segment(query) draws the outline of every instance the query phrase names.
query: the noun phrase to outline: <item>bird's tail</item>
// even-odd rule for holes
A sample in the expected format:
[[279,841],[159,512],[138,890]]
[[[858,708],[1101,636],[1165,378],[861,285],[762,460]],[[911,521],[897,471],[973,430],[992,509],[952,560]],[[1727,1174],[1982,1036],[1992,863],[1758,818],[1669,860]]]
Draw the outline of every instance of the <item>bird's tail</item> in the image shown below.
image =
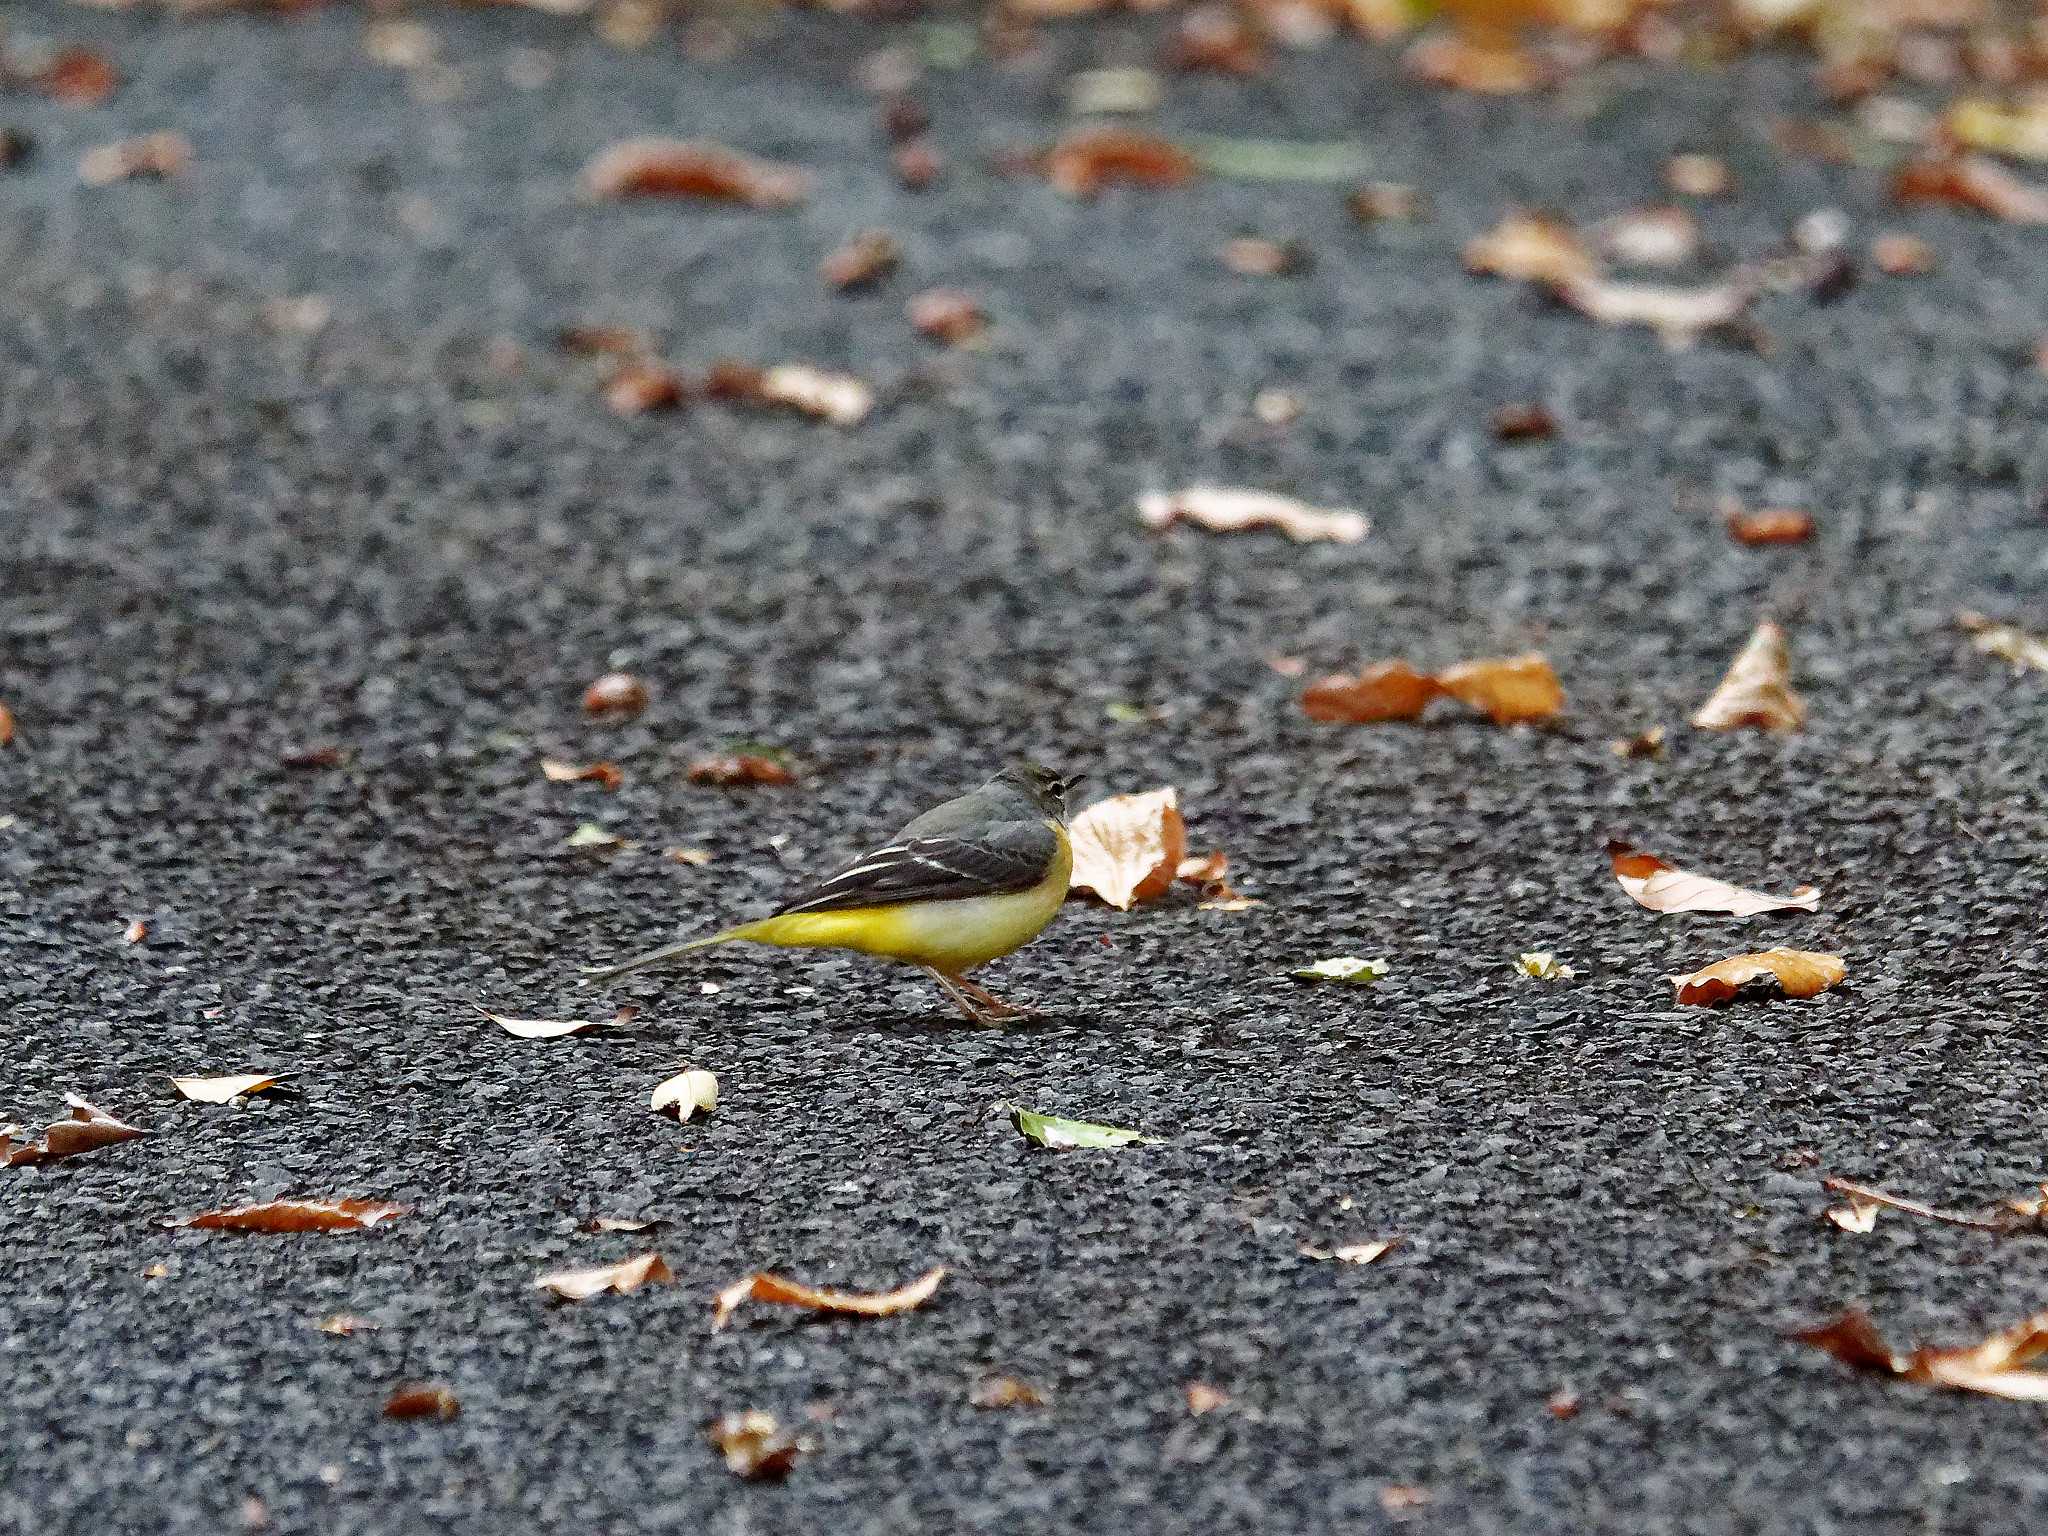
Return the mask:
[[707,936],[657,949],[615,965],[582,968],[580,973],[586,983],[606,980],[674,959],[690,952],[728,942],[753,938],[764,925],[765,921],[748,923]]

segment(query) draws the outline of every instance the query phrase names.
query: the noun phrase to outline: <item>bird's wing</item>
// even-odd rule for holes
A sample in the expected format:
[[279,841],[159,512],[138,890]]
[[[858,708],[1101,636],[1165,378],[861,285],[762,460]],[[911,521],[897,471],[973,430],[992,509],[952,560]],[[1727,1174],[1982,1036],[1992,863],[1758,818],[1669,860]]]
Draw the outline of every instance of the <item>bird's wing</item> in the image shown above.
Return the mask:
[[1049,822],[1041,821],[1003,821],[977,829],[972,835],[907,837],[875,849],[783,907],[775,915],[828,911],[918,901],[950,900],[1028,890],[1043,880],[1058,850],[1058,834]]

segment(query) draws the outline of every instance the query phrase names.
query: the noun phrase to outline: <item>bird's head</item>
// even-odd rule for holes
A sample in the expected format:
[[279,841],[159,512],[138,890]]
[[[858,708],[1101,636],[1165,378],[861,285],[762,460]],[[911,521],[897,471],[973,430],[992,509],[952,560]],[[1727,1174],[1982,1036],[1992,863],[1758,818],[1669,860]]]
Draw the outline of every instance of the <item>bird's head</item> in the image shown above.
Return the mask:
[[1068,815],[1067,799],[1070,792],[1086,778],[1083,774],[1063,774],[1030,761],[1022,761],[1005,770],[998,778],[1001,782],[1019,789],[1046,815],[1064,822]]

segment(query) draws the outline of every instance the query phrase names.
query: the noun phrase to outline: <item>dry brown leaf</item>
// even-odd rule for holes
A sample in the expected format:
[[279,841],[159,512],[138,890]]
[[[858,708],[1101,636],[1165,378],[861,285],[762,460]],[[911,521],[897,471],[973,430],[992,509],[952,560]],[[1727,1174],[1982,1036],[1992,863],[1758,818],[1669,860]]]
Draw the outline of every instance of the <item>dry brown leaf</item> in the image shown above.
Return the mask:
[[1435,680],[1441,692],[1486,715],[1496,724],[1502,725],[1553,718],[1562,711],[1566,698],[1553,669],[1543,656],[1534,652],[1507,658],[1485,658],[1458,663],[1438,673]]
[[1885,274],[1896,277],[1923,276],[1933,272],[1936,265],[1934,248],[1929,242],[1915,235],[1892,233],[1882,235],[1873,241],[1871,252],[1872,262]]
[[1790,685],[1789,648],[1784,630],[1773,621],[1761,621],[1718,685],[1691,717],[1691,724],[1697,729],[1720,730],[1755,728],[1770,730],[1797,730],[1805,718],[1805,707]]
[[630,417],[653,411],[673,409],[683,404],[687,394],[682,376],[662,364],[644,359],[634,359],[623,364],[606,379],[603,392],[606,404],[616,414]]
[[687,768],[687,778],[693,783],[726,787],[758,785],[785,786],[797,781],[794,772],[780,759],[762,754],[712,754],[695,760]]
[[650,1097],[650,1107],[653,1112],[669,1114],[679,1121],[687,1122],[701,1109],[707,1116],[715,1111],[718,1099],[718,1081],[714,1073],[700,1069],[688,1069],[665,1080],[654,1089]]
[[1207,71],[1239,76],[1257,75],[1265,66],[1264,38],[1246,14],[1223,5],[1205,4],[1187,12],[1162,52],[1165,66],[1183,72]]
[[379,1330],[382,1325],[374,1320],[347,1313],[337,1313],[320,1320],[315,1326],[319,1331],[333,1336],[348,1337],[358,1332]]
[[607,1291],[627,1295],[645,1286],[672,1284],[676,1278],[662,1254],[650,1251],[610,1265],[552,1272],[537,1277],[532,1285],[565,1300],[581,1301]]
[[1902,1355],[1891,1349],[1863,1310],[1853,1308],[1829,1324],[1792,1334],[1793,1339],[1823,1350],[1854,1367],[1894,1375],[1909,1381],[2023,1401],[2048,1401],[2048,1372],[2021,1369],[2048,1349],[2048,1313],[2038,1313],[1973,1345],[1940,1349],[1924,1346]]
[[1957,615],[1957,625],[1973,635],[1973,647],[1980,652],[2006,660],[2018,671],[2033,670],[2048,673],[2048,640],[2035,636],[2012,625],[1993,621],[1981,613],[1965,611]]
[[663,856],[672,861],[695,867],[705,866],[712,862],[713,856],[709,850],[696,847],[680,846],[664,849]]
[[1419,79],[1448,88],[1482,94],[1500,95],[1525,93],[1549,85],[1555,77],[1555,71],[1533,53],[1510,40],[1452,35],[1423,38],[1410,48],[1403,61],[1407,71]]
[[1370,723],[1419,720],[1426,706],[1443,691],[1434,676],[1418,672],[1405,660],[1399,659],[1374,664],[1355,677],[1331,674],[1310,684],[1303,692],[1301,702],[1305,713],[1314,720],[1347,723]]
[[1041,168],[1054,189],[1076,199],[1093,198],[1107,183],[1120,182],[1149,187],[1177,187],[1195,178],[1200,165],[1191,153],[1170,141],[1152,134],[1116,128],[1088,127],[1068,133],[1040,158]]
[[1433,1501],[1434,1496],[1430,1489],[1415,1485],[1389,1484],[1379,1489],[1378,1500],[1383,1510],[1391,1515],[1403,1515],[1410,1511],[1424,1507]]
[[1276,528],[1297,542],[1325,541],[1354,544],[1366,537],[1371,521],[1357,510],[1316,508],[1289,497],[1257,490],[1198,485],[1173,493],[1154,491],[1143,493],[1138,500],[1139,519],[1148,528],[1161,531],[1184,518],[1212,531],[1232,532],[1269,527]]
[[35,84],[53,99],[67,105],[88,107],[100,105],[112,97],[122,83],[119,73],[103,54],[81,45],[60,49],[35,78]]
[[559,1020],[520,1018],[501,1015],[472,1002],[471,1006],[478,1012],[516,1037],[529,1040],[558,1038],[621,1022],[617,1017],[611,1020]]
[[812,189],[812,176],[802,168],[761,160],[716,143],[647,137],[624,141],[603,151],[589,162],[581,175],[585,193],[592,198],[691,197],[739,203],[759,209],[783,209],[804,202]]
[[608,761],[599,761],[584,765],[571,764],[557,759],[543,759],[541,765],[544,776],[548,781],[557,783],[596,782],[606,791],[615,791],[623,784],[623,773],[616,765]]
[[2048,223],[2048,188],[2023,180],[1993,161],[1977,154],[1918,159],[1896,170],[1891,188],[1894,201],[1901,203],[1934,203],[1958,206],[2014,223],[2031,224]]
[[871,411],[875,399],[871,387],[860,378],[819,369],[807,364],[784,364],[764,369],[731,360],[720,360],[711,366],[704,383],[708,398],[754,404],[787,407],[839,426],[854,426]]
[[882,230],[866,230],[855,234],[847,242],[830,253],[820,265],[820,275],[828,286],[838,291],[852,291],[878,284],[894,273],[900,264],[901,252],[899,244],[893,236]]
[[1313,1260],[1328,1261],[1361,1266],[1373,1263],[1400,1244],[1400,1237],[1340,1246],[1329,1250],[1305,1243],[1299,1247],[1300,1256]]
[[1666,185],[1674,192],[1683,195],[1704,198],[1714,198],[1727,195],[1733,189],[1733,178],[1725,162],[1713,156],[1699,153],[1680,153],[1672,156],[1666,163],[1664,172]]
[[1069,831],[1072,850],[1071,891],[1089,891],[1120,911],[1169,891],[1186,854],[1185,825],[1178,807],[1177,792],[1169,787],[1142,793],[1119,795],[1097,802],[1072,819]]
[[146,1131],[120,1121],[74,1094],[64,1095],[69,1114],[47,1126],[41,1141],[17,1145],[26,1134],[19,1126],[0,1127],[0,1166],[17,1166],[64,1159],[144,1136]]
[[911,191],[923,191],[934,185],[944,171],[944,161],[928,139],[916,139],[897,146],[891,153],[891,169],[899,184]]
[[150,926],[146,919],[137,918],[131,920],[124,930],[124,942],[130,945],[138,945],[144,943],[149,936]]
[[1610,749],[1616,756],[1624,758],[1643,758],[1661,756],[1667,733],[1664,726],[1660,724],[1652,726],[1632,737],[1619,739],[1610,742]]
[[977,339],[987,328],[987,319],[977,300],[971,294],[955,289],[930,289],[914,295],[906,304],[906,315],[913,328],[926,337],[947,345],[962,345]]
[[1184,1397],[1188,1411],[1193,1416],[1198,1417],[1224,1407],[1230,1400],[1229,1395],[1217,1387],[1203,1382],[1190,1382],[1184,1388]]
[[169,1223],[173,1227],[272,1233],[365,1231],[409,1211],[408,1207],[360,1198],[326,1200],[282,1200],[214,1210]]
[[1757,286],[1749,276],[1739,273],[1702,286],[1685,287],[1619,281],[1592,275],[1571,278],[1555,285],[1553,292],[1565,305],[1601,324],[1618,327],[1639,326],[1655,330],[1668,346],[1690,346],[1701,334],[1735,325],[1744,316],[1756,297]]
[[1787,997],[1801,999],[1810,997],[1845,980],[1846,964],[1840,955],[1775,948],[1768,951],[1732,956],[1688,975],[1667,977],[1674,986],[1676,1004],[1712,1006],[1734,999],[1746,985],[1773,977]]
[[181,1095],[188,1100],[219,1105],[226,1104],[238,1097],[261,1092],[279,1082],[284,1074],[243,1074],[208,1077],[173,1077],[171,1081]]
[[937,1266],[906,1286],[884,1293],[860,1293],[812,1287],[766,1272],[757,1272],[725,1288],[716,1296],[713,1331],[724,1328],[736,1309],[749,1300],[799,1307],[815,1311],[875,1317],[890,1316],[921,1307],[935,1293],[948,1272],[945,1266]]
[[1597,262],[1575,231],[1565,222],[1533,211],[1513,209],[1491,230],[1466,243],[1462,258],[1467,271],[1519,281],[1558,285],[1581,279],[1590,279],[1597,275]]
[[1612,216],[1596,223],[1588,233],[1593,247],[1610,261],[1626,266],[1659,267],[1681,265],[1692,260],[1698,251],[1701,235],[1698,221],[1689,210],[1672,205],[1633,210]]
[[1789,896],[1776,897],[1679,869],[1621,840],[1609,840],[1606,849],[1615,879],[1627,894],[1641,906],[1660,913],[1717,913],[1738,916],[1796,910],[1817,911],[1821,895],[1818,889],[1803,884]]
[[1346,206],[1354,218],[1362,223],[1395,222],[1409,222],[1421,217],[1426,207],[1425,201],[1412,185],[1385,181],[1374,181],[1363,184],[1347,196]]
[[1554,1418],[1561,1420],[1569,1420],[1576,1417],[1581,1410],[1582,1402],[1580,1394],[1565,1387],[1552,1393],[1546,1399],[1546,1408]]
[[1494,436],[1501,441],[1520,441],[1549,438],[1555,435],[1557,423],[1551,413],[1540,404],[1521,403],[1502,406],[1494,412],[1491,423]]
[[776,1417],[763,1411],[756,1410],[722,1416],[707,1426],[706,1435],[722,1455],[729,1471],[749,1481],[778,1481],[787,1476],[808,1446],[800,1438],[784,1434]]
[[1750,546],[1761,546],[1806,542],[1815,531],[1815,521],[1809,512],[1794,508],[1770,508],[1747,510],[1732,502],[1726,502],[1723,508],[1724,524],[1729,535],[1736,542]]
[[583,695],[582,708],[587,715],[631,717],[638,715],[649,703],[649,694],[645,684],[638,678],[622,672],[611,672],[600,676],[590,684]]
[[1308,249],[1297,241],[1255,236],[1241,236],[1226,241],[1219,254],[1224,265],[1232,271],[1246,276],[1271,277],[1299,275],[1311,269],[1313,261]]
[[294,769],[324,768],[337,766],[344,760],[345,754],[342,748],[331,744],[320,744],[288,750],[281,754],[278,760],[281,766]]
[[4,703],[0,703],[0,747],[4,747],[11,743],[15,735],[16,729],[15,717]]
[[79,161],[79,177],[87,186],[105,186],[124,180],[142,178],[167,179],[183,174],[191,165],[195,154],[188,139],[176,132],[158,132],[95,147],[84,154]]
[[1044,1391],[1015,1377],[993,1376],[980,1378],[969,1391],[970,1406],[982,1409],[1035,1408],[1048,1406],[1051,1398]]
[[451,1389],[439,1384],[411,1384],[396,1389],[385,1402],[383,1410],[384,1417],[398,1419],[433,1418],[445,1421],[456,1419],[460,1413],[459,1401]]

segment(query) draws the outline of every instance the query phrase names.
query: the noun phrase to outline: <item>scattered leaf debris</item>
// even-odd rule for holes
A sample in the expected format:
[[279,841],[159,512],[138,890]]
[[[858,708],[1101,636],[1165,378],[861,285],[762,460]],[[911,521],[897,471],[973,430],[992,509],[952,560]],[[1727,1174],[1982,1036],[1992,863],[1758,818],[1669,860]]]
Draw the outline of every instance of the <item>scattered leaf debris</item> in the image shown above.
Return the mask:
[[1666,163],[1664,170],[1665,185],[1674,193],[1703,199],[1725,197],[1733,191],[1734,179],[1726,163],[1717,157],[1703,153],[1690,152],[1673,155]]
[[1244,77],[1261,73],[1266,63],[1264,40],[1248,15],[1222,4],[1201,4],[1186,12],[1165,46],[1163,60],[1167,67],[1184,73],[1205,71]]
[[2016,674],[2031,670],[2048,673],[2048,640],[2022,630],[2010,624],[1995,621],[1980,613],[1967,610],[1957,615],[1957,625],[1973,636],[1972,647],[1979,652],[2011,662]]
[[1880,1203],[1855,1195],[1850,1195],[1845,1204],[1828,1208],[1824,1214],[1827,1220],[1842,1231],[1855,1235],[1866,1235],[1874,1230],[1881,1207]]
[[874,391],[864,380],[797,362],[762,368],[729,359],[713,363],[703,384],[708,399],[791,409],[842,427],[857,425],[874,407]]
[[1660,913],[1717,913],[1742,916],[1797,910],[1817,912],[1822,892],[1804,884],[1787,896],[1773,896],[1676,868],[1620,839],[1610,839],[1606,848],[1614,877],[1628,895],[1641,906]]
[[1701,233],[1697,218],[1688,210],[1674,205],[1640,208],[1611,216],[1593,225],[1588,233],[1593,247],[1607,260],[1626,267],[1676,267],[1691,261],[1699,250]]
[[323,743],[288,750],[279,755],[279,765],[291,769],[313,769],[334,767],[342,763],[345,757],[343,749],[336,745]]
[[1300,702],[1309,718],[1332,723],[1371,723],[1418,720],[1430,702],[1441,695],[1451,697],[1502,725],[1551,719],[1561,712],[1566,699],[1555,673],[1543,656],[1534,652],[1514,657],[1477,659],[1457,664],[1433,675],[1421,673],[1402,658],[1376,664],[1354,677],[1333,674],[1313,682],[1304,691]]
[[1161,531],[1184,519],[1216,532],[1232,532],[1269,527],[1276,528],[1297,542],[1325,541],[1352,544],[1367,537],[1371,520],[1354,509],[1321,509],[1279,494],[1251,489],[1198,485],[1175,492],[1148,491],[1138,498],[1139,520],[1148,528]]
[[84,107],[99,106],[111,98],[121,86],[120,74],[106,56],[89,47],[69,46],[59,50],[36,76],[34,83],[52,99],[66,105]]
[[238,1097],[262,1092],[278,1083],[283,1074],[242,1074],[205,1077],[173,1077],[171,1081],[182,1097],[194,1101],[218,1105],[228,1104]]
[[595,822],[581,822],[565,840],[564,846],[574,849],[601,848],[617,848],[624,845],[625,839]]
[[1745,728],[1786,731],[1799,729],[1805,719],[1805,707],[1790,685],[1789,647],[1784,629],[1767,619],[1759,624],[1711,695],[1698,708],[1690,719],[1694,728],[1721,731]]
[[1732,956],[1688,975],[1667,977],[1674,987],[1676,1004],[1714,1006],[1734,999],[1750,984],[1772,978],[1788,998],[1806,999],[1842,982],[1848,972],[1843,958],[1834,954],[1775,948],[1767,951]]
[[131,946],[143,944],[149,938],[150,926],[147,920],[141,918],[131,919],[124,930],[123,942]]
[[694,1069],[687,1069],[664,1080],[651,1092],[650,1107],[653,1112],[672,1116],[681,1122],[687,1122],[701,1110],[707,1116],[715,1112],[718,1100],[718,1079],[711,1071]]
[[1037,1387],[1013,1376],[986,1376],[977,1380],[970,1389],[968,1400],[971,1406],[980,1409],[1039,1408],[1048,1406],[1051,1400],[1049,1394]]
[[1326,958],[1290,973],[1294,978],[1311,981],[1324,981],[1355,985],[1371,985],[1390,973],[1390,963],[1383,958],[1366,959],[1357,957],[1343,956]]
[[1575,968],[1558,960],[1553,952],[1524,952],[1518,955],[1515,964],[1519,973],[1532,979],[1548,981],[1573,979],[1577,974]]
[[899,184],[907,190],[915,192],[925,191],[935,184],[944,172],[944,161],[929,139],[919,138],[897,145],[890,154],[891,169]]
[[404,1206],[360,1198],[320,1200],[281,1200],[213,1210],[167,1224],[174,1227],[266,1233],[345,1232],[368,1230],[409,1211]]
[[342,1337],[349,1337],[359,1332],[376,1331],[383,1326],[374,1320],[349,1313],[334,1313],[318,1321],[314,1326],[322,1333]]
[[395,1419],[431,1418],[446,1421],[456,1419],[460,1414],[460,1403],[454,1392],[445,1386],[436,1384],[413,1384],[399,1387],[387,1399],[383,1407],[384,1417]]
[[1557,424],[1551,413],[1542,405],[1533,403],[1503,405],[1494,412],[1491,423],[1493,434],[1499,441],[1514,442],[1550,438],[1556,434]]
[[1191,1382],[1184,1385],[1183,1394],[1187,1410],[1191,1416],[1199,1417],[1222,1408],[1230,1402],[1230,1396],[1221,1389],[1204,1382]]
[[623,784],[624,778],[622,771],[608,760],[579,765],[556,759],[543,759],[541,765],[544,777],[551,782],[561,783],[594,782],[607,791],[615,791]]
[[[2039,1227],[2044,1203],[2041,1197],[2025,1197],[2006,1201],[1985,1216],[1941,1209],[1843,1178],[1831,1176],[1822,1180],[1823,1189],[1844,1195],[1853,1211],[1889,1209],[1944,1224],[1988,1232],[2009,1232]],[[1828,1211],[1827,1217],[1842,1226],[1834,1210]],[[1844,1229],[1867,1231],[1869,1226]]]
[[1177,791],[1169,787],[1139,793],[1114,796],[1093,804],[1072,819],[1069,830],[1072,853],[1071,892],[1090,892],[1120,911],[1170,891],[1186,854],[1185,824],[1178,807]]
[[901,248],[894,236],[884,230],[871,229],[858,232],[824,258],[819,273],[827,286],[842,293],[879,285],[895,273],[901,263]]
[[658,362],[642,358],[625,361],[605,382],[603,392],[606,405],[617,415],[628,417],[680,407],[688,397],[685,382],[677,372]]
[[1297,241],[1258,236],[1239,236],[1226,241],[1219,254],[1222,262],[1229,270],[1244,276],[1265,277],[1295,276],[1310,271],[1314,262],[1307,248]]
[[560,1020],[512,1017],[493,1012],[472,1001],[471,1006],[480,1014],[518,1038],[531,1040],[559,1038],[621,1022],[617,1017],[611,1020],[592,1020],[588,1019]]
[[591,159],[581,175],[585,195],[595,199],[654,198],[696,198],[735,203],[758,209],[785,209],[804,202],[812,188],[812,175],[802,168],[758,159],[718,143],[642,136],[615,144]]
[[786,761],[781,757],[757,751],[707,755],[692,761],[685,773],[689,781],[696,784],[724,787],[757,786],[786,786],[796,782],[796,776]]
[[1757,280],[1740,272],[1706,285],[1681,286],[1621,281],[1598,276],[1579,276],[1557,283],[1552,290],[1564,305],[1605,326],[1642,327],[1654,330],[1669,347],[1689,347],[1703,334],[1735,326],[1745,315],[1758,294]]
[[589,684],[583,696],[582,707],[586,714],[595,717],[636,717],[649,703],[649,690],[639,678],[623,672],[611,672],[601,675]]
[[583,1301],[606,1291],[627,1295],[645,1286],[672,1284],[676,1278],[662,1254],[651,1251],[608,1265],[579,1269],[555,1271],[538,1276],[532,1285],[567,1301]]
[[721,1454],[729,1471],[748,1481],[779,1481],[786,1477],[809,1447],[803,1439],[784,1433],[777,1418],[763,1410],[724,1415],[707,1425],[706,1436]]
[[1933,203],[1956,206],[2018,224],[2048,224],[2048,187],[2026,181],[1982,155],[1963,154],[1922,158],[1903,165],[1894,174],[1891,193],[1900,204]]
[[727,1287],[715,1299],[713,1331],[725,1328],[735,1310],[749,1300],[797,1307],[820,1312],[876,1317],[891,1316],[921,1307],[937,1291],[948,1270],[938,1265],[907,1285],[882,1293],[861,1293],[808,1286],[771,1273],[757,1272]]
[[1470,240],[1464,248],[1463,261],[1467,271],[1514,281],[1559,285],[1596,276],[1598,262],[1577,234],[1567,223],[1545,214],[1514,208],[1492,229]]
[[1112,1149],[1126,1146],[1155,1144],[1156,1139],[1130,1129],[1048,1115],[1013,1106],[1011,1112],[1012,1123],[1023,1137],[1041,1146],[1053,1149]]
[[85,185],[98,187],[133,179],[170,179],[186,173],[195,158],[192,145],[181,133],[162,131],[98,146],[85,152],[79,163],[79,177]]
[[1074,199],[1093,199],[1105,185],[1120,183],[1157,188],[1179,187],[1195,178],[1201,167],[1194,154],[1173,142],[1153,134],[1112,127],[1081,127],[1067,134],[1036,160],[1039,167],[1055,190]]
[[16,722],[14,716],[4,703],[0,703],[0,747],[5,747],[13,741],[16,731]]
[[1922,1345],[1905,1354],[1893,1352],[1864,1310],[1852,1308],[1830,1323],[1794,1333],[1793,1339],[1825,1351],[1852,1367],[1894,1375],[1907,1381],[2022,1401],[2048,1401],[2048,1372],[2022,1369],[2048,1349],[2048,1313],[2038,1313],[2005,1330],[1993,1334],[1976,1344],[1942,1349]]
[[1354,189],[1346,198],[1346,208],[1358,222],[1368,224],[1413,222],[1427,213],[1427,202],[1412,185],[1388,181],[1370,181]]
[[1882,273],[1895,277],[1929,276],[1936,268],[1934,247],[1922,237],[1901,233],[1882,234],[1872,242],[1871,261]]
[[1327,1248],[1306,1244],[1299,1245],[1300,1256],[1317,1261],[1328,1261],[1349,1265],[1362,1266],[1372,1264],[1399,1245],[1402,1239],[1395,1237]]
[[1723,505],[1724,526],[1730,538],[1745,546],[1763,546],[1802,543],[1811,538],[1816,526],[1812,515],[1803,509],[1778,507],[1750,510],[1730,501]]
[[1667,733],[1665,727],[1660,724],[1650,727],[1632,737],[1616,739],[1610,742],[1610,750],[1618,757],[1629,759],[1651,758],[1661,756]]
[[123,1122],[76,1095],[65,1094],[68,1114],[47,1126],[40,1141],[23,1143],[24,1132],[19,1126],[0,1126],[0,1166],[19,1166],[65,1159],[147,1135],[146,1131]]
[[929,339],[951,346],[965,345],[978,339],[987,328],[987,318],[979,303],[972,295],[957,289],[938,288],[923,291],[911,297],[906,306],[906,315],[913,328]]

